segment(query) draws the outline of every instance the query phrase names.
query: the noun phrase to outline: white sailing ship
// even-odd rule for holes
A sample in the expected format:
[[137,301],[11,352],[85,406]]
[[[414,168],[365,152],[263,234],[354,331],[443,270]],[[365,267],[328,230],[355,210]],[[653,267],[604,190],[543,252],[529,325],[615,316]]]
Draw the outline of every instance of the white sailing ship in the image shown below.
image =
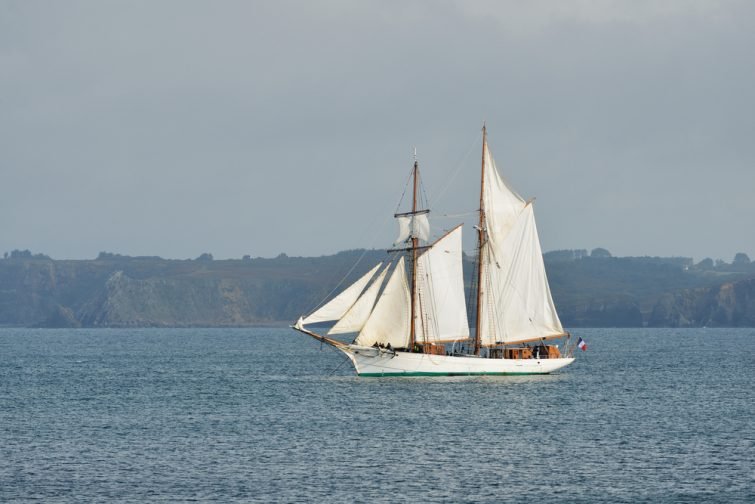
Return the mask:
[[[488,147],[486,130],[483,126],[481,181],[476,269],[474,333],[470,335],[462,269],[462,225],[457,226],[432,243],[428,243],[430,232],[427,209],[418,209],[419,167],[414,161],[412,211],[396,214],[400,229],[399,242],[405,247],[392,250],[395,260],[378,264],[339,294],[311,314],[299,318],[293,328],[341,351],[349,358],[360,376],[491,375],[548,374],[572,363],[574,347],[557,314],[548,284],[531,201],[526,201],[508,186],[499,173]],[[305,327],[328,322],[333,323],[325,335]],[[348,343],[332,336],[347,334],[356,334]]]

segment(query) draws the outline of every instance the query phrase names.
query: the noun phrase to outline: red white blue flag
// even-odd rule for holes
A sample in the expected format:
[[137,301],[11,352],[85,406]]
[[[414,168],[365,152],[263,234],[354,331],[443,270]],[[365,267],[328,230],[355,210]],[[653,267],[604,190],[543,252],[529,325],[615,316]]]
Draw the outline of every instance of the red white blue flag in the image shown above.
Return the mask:
[[587,345],[585,341],[580,337],[579,337],[577,345],[582,351],[585,351],[587,349]]

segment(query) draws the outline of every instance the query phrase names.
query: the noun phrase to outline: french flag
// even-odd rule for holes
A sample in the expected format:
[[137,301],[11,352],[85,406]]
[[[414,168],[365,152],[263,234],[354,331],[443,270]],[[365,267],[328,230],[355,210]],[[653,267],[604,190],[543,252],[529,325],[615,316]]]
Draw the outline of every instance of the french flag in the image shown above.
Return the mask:
[[577,345],[582,351],[586,351],[587,347],[587,345],[585,341],[580,337],[579,337]]

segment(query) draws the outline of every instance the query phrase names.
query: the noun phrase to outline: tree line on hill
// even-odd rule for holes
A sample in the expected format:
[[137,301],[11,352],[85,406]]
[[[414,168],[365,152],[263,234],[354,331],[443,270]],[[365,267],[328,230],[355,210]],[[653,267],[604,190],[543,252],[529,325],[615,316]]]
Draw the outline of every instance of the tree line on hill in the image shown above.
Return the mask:
[[[133,257],[102,251],[95,260],[57,260],[25,250],[6,252],[0,262],[0,325],[54,327],[124,327],[247,326],[290,322],[303,315],[387,256],[384,250],[352,250],[322,257],[289,257],[284,254],[271,258],[214,259],[210,252],[189,260],[169,260],[156,257]],[[745,253],[738,253],[731,263],[707,258],[695,263],[687,257],[613,257],[607,249],[559,250],[543,254],[555,304],[565,327],[656,327],[755,326],[755,265]],[[464,268],[467,286],[471,284],[473,261],[468,256]]]

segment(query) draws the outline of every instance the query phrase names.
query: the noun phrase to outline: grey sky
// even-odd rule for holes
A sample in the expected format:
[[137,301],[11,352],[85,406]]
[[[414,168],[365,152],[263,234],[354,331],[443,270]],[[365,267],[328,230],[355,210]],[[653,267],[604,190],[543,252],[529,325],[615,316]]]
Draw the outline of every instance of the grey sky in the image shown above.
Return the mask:
[[[391,217],[403,189],[416,145],[433,214],[470,212],[476,208],[481,122],[487,120],[491,146],[501,172],[524,197],[537,197],[536,211],[543,249],[606,247],[617,255],[682,255],[731,259],[739,250],[755,256],[755,2],[635,1],[510,2],[502,1],[369,2],[133,1],[45,2],[0,0],[0,251],[27,248],[59,258],[92,258],[100,251],[187,259],[208,251],[219,257],[327,254],[348,248],[389,246],[395,232]],[[435,218],[436,232],[456,221]]]

